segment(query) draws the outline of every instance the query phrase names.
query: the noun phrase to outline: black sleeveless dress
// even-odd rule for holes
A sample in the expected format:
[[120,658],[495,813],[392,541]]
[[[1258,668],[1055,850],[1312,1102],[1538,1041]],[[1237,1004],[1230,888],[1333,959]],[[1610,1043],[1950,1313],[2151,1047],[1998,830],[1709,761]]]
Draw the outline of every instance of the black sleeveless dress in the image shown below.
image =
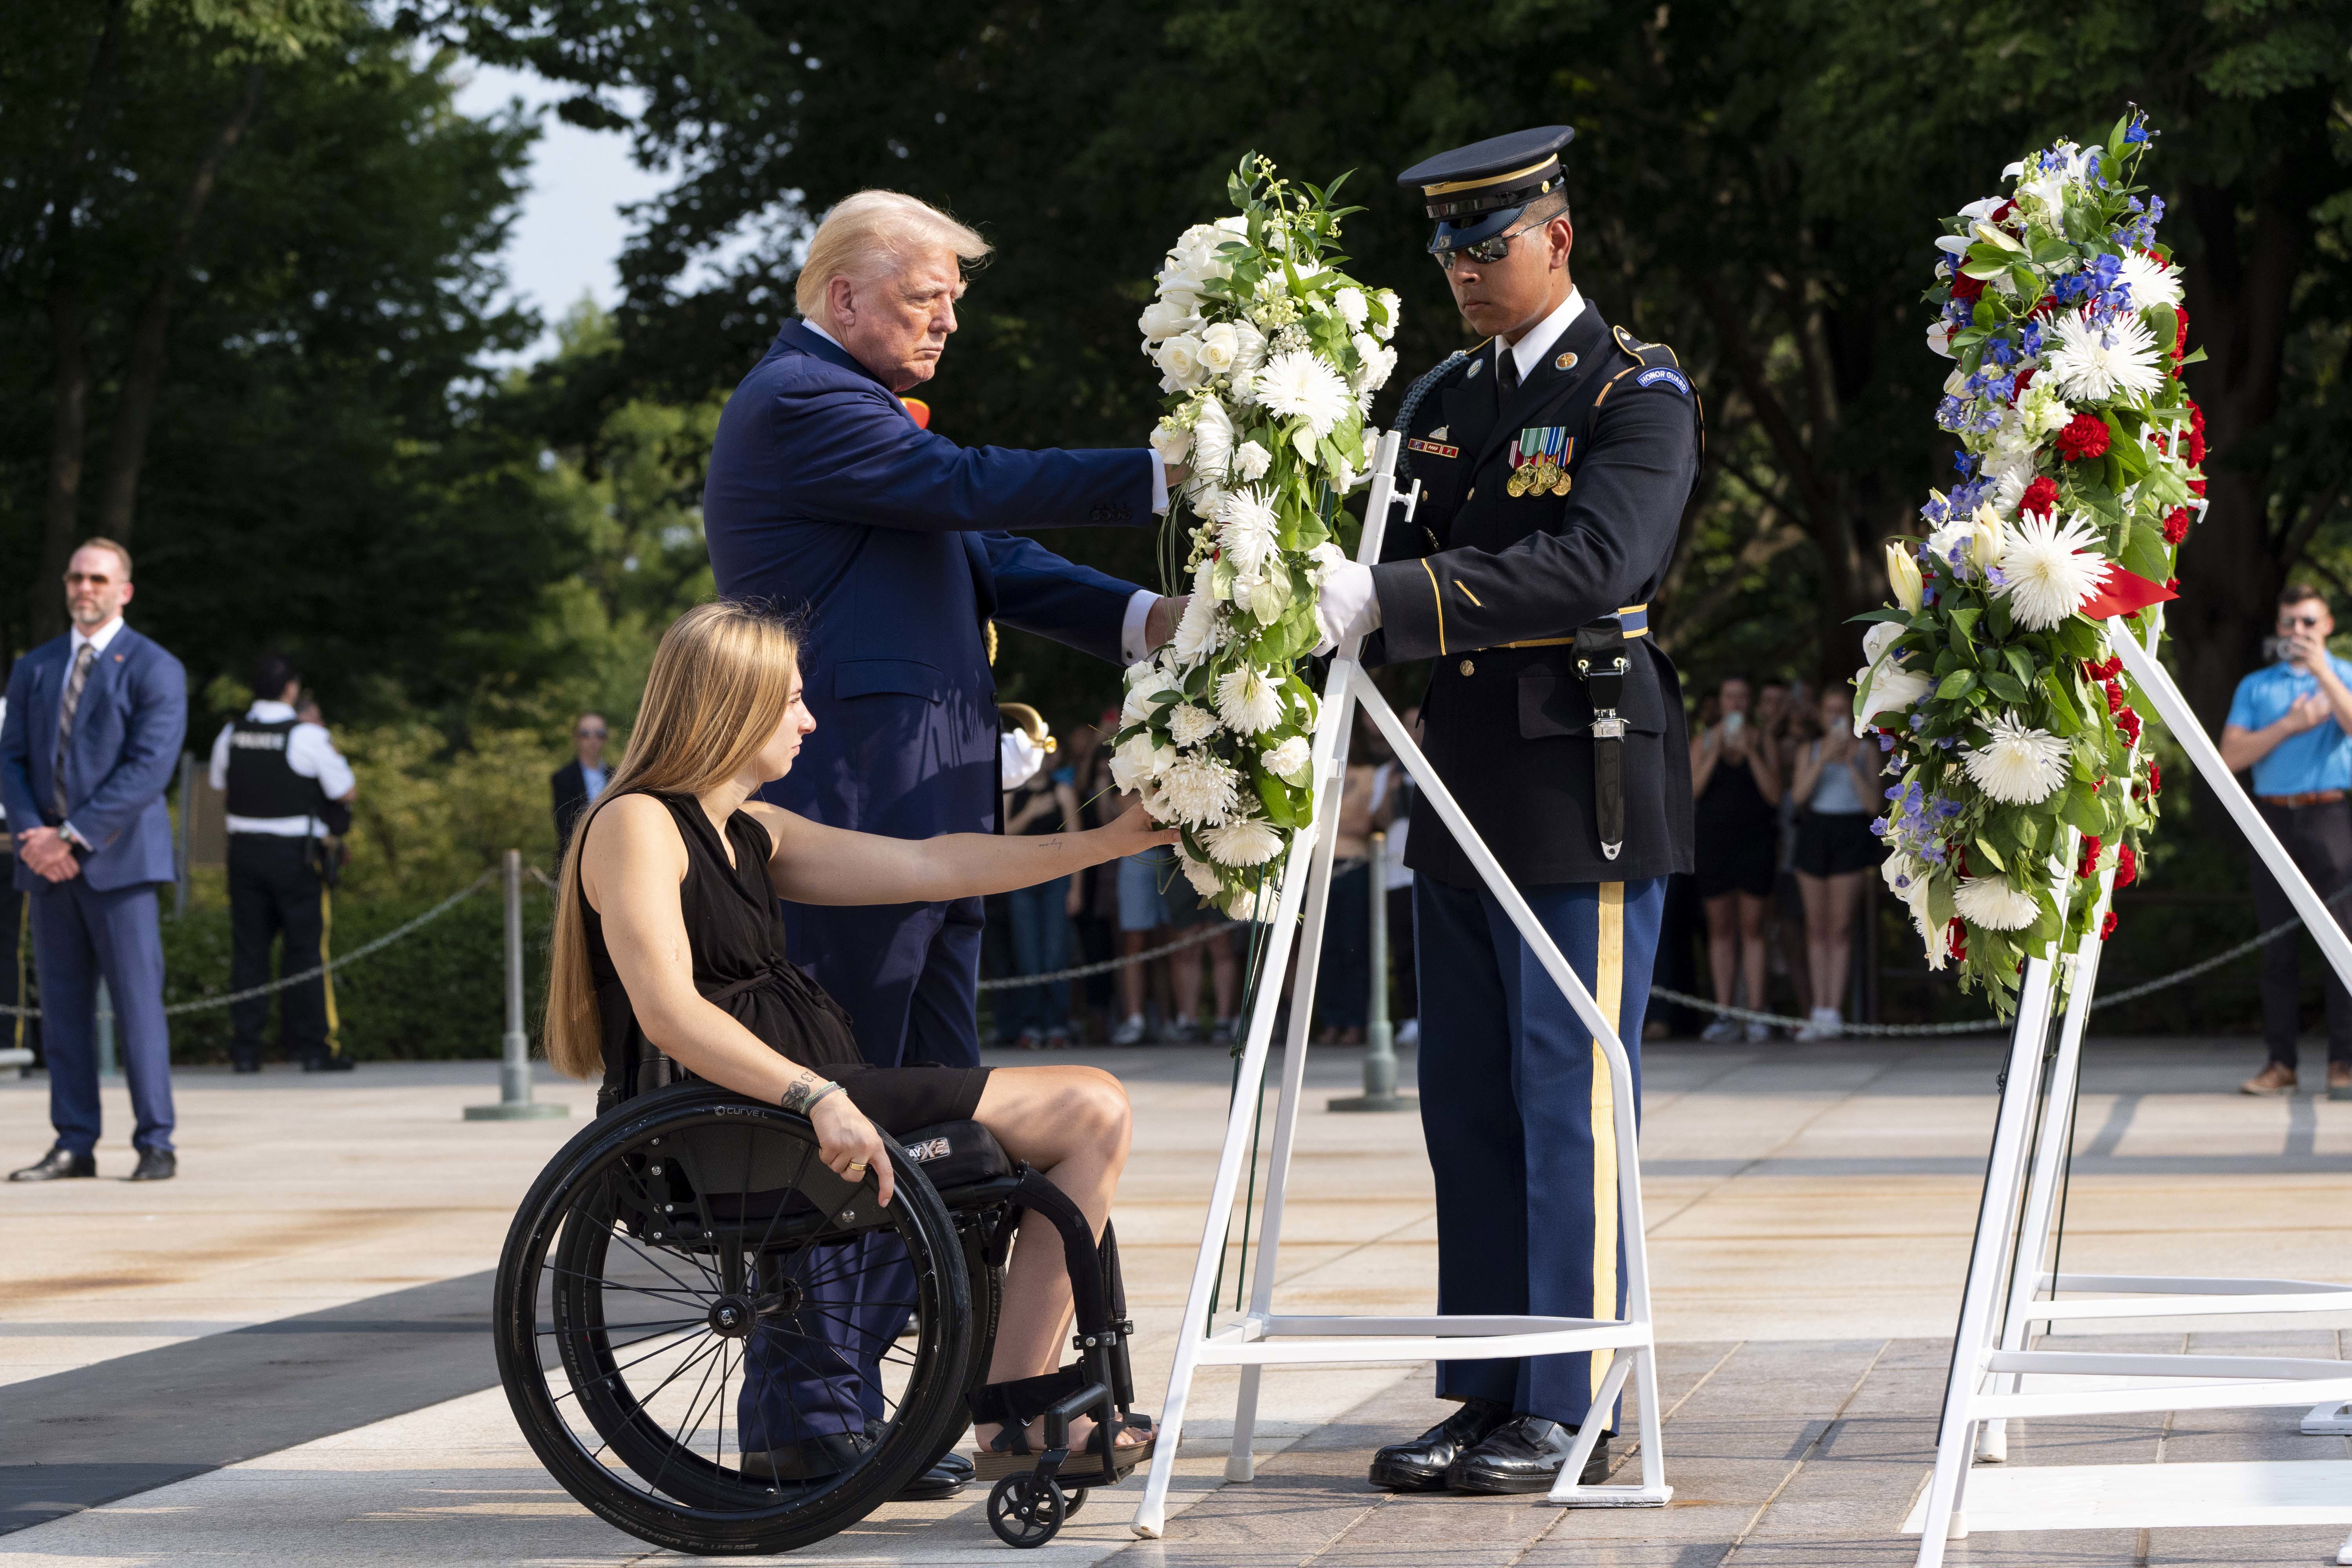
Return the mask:
[[[785,954],[785,932],[765,868],[773,848],[767,831],[747,812],[730,816],[724,846],[698,802],[692,795],[648,793],[667,805],[687,847],[688,868],[678,891],[697,990],[787,1059],[839,1082],[852,1102],[879,1127],[895,1134],[943,1121],[971,1119],[991,1068],[931,1066],[879,1068],[862,1060],[841,1006]],[[603,1026],[605,1072],[599,1112],[647,1089],[690,1077],[645,1037],[605,943],[601,918],[583,893],[581,908]]]

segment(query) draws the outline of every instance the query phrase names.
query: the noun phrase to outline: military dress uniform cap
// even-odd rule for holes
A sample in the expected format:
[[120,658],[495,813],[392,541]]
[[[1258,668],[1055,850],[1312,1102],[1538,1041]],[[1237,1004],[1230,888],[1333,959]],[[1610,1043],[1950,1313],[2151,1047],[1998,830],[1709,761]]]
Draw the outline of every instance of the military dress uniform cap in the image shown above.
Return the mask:
[[1429,250],[1440,254],[1474,244],[1507,231],[1531,201],[1559,188],[1564,180],[1559,153],[1575,137],[1573,127],[1559,125],[1531,129],[1482,141],[1423,160],[1397,177],[1400,185],[1421,189],[1428,216],[1438,222]]

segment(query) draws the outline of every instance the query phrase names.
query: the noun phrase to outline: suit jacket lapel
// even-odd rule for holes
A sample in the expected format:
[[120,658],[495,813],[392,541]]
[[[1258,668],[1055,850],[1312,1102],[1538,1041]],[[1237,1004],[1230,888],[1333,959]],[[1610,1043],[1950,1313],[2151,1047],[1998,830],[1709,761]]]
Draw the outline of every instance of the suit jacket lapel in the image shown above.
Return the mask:
[[[1610,334],[1591,301],[1554,342],[1546,346],[1544,356],[1509,399],[1481,448],[1478,460],[1482,464],[1508,439],[1515,438],[1529,419],[1577,381],[1600,370]],[[1571,352],[1577,356],[1565,369],[1559,363],[1564,353]]]

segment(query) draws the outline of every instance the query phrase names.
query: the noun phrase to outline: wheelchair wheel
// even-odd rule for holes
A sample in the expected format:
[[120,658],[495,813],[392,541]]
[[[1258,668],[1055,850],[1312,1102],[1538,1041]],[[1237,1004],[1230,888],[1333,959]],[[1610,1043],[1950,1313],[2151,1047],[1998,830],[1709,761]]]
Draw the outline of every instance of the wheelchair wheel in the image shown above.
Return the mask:
[[[494,1318],[499,1370],[522,1431],[557,1481],[600,1517],[648,1542],[693,1554],[774,1553],[821,1540],[864,1518],[929,1463],[944,1436],[961,1433],[974,1339],[967,1259],[951,1220],[921,1171],[892,1146],[897,1195],[887,1210],[876,1202],[874,1178],[853,1187],[823,1165],[807,1120],[696,1082],[641,1095],[581,1131],[534,1183],[509,1232],[497,1279]],[[745,1453],[744,1422],[757,1418],[756,1449]]]
[[1034,1548],[1051,1542],[1069,1515],[1068,1498],[1055,1479],[1040,1482],[1034,1473],[1023,1472],[1002,1477],[988,1498],[987,1515],[992,1529],[1004,1543],[1018,1548]]

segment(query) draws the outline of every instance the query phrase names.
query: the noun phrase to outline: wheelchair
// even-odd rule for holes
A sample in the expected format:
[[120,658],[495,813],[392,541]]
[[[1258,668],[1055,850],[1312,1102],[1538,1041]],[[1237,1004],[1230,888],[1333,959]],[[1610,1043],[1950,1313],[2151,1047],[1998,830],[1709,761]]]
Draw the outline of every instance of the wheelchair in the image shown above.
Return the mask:
[[[897,1192],[886,1209],[872,1174],[852,1185],[824,1164],[808,1120],[696,1080],[652,1089],[615,1105],[570,1141],[535,1181],[510,1226],[495,1280],[494,1334],[500,1377],[521,1431],[557,1482],[599,1517],[653,1545],[704,1555],[781,1552],[821,1541],[857,1522],[951,1451],[968,1425],[967,1398],[985,1379],[1016,1222],[1024,1210],[1059,1231],[1075,1298],[1078,1362],[1043,1380],[1045,1447],[990,1490],[987,1517],[998,1538],[1017,1548],[1044,1545],[1085,1502],[1087,1487],[1064,1484],[1071,1419],[1093,1415],[1091,1484],[1123,1480],[1139,1459],[1113,1443],[1133,1401],[1128,1321],[1114,1234],[1096,1244],[1082,1211],[1035,1171],[1012,1162],[987,1130],[969,1121],[926,1128],[889,1142]],[[772,1410],[807,1442],[745,1452],[744,1417],[756,1410],[764,1434]],[[831,1408],[803,1408],[793,1374],[826,1388]],[[813,1445],[840,1468],[810,1475]],[[877,1301],[862,1281],[905,1283]]]

